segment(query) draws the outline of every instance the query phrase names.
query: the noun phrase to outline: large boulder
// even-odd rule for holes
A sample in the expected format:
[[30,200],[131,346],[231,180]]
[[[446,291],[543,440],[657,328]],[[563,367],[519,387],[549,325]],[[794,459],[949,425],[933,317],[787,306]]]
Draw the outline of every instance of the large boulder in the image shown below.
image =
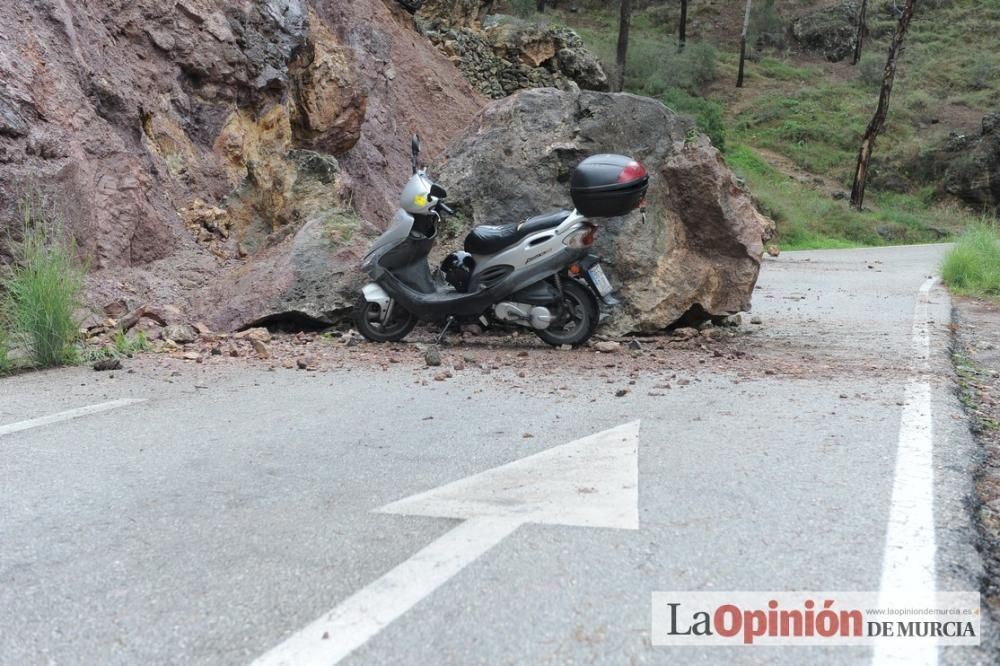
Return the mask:
[[983,117],[981,133],[977,136],[956,134],[944,147],[931,157],[943,172],[943,190],[969,203],[989,209],[1000,209],[1000,113],[994,112]]
[[268,247],[263,248],[253,262],[232,270],[206,290],[205,298],[221,305],[211,316],[212,326],[224,330],[233,330],[250,326],[284,322],[292,323],[334,324],[347,317],[360,291],[363,276],[358,269],[371,239],[378,231],[352,211],[345,209],[331,209],[314,215],[297,231],[272,238]]
[[837,4],[822,8],[795,19],[791,26],[791,36],[803,49],[823,55],[829,62],[838,62],[851,56],[856,48],[859,13],[859,6],[856,0],[843,0]]
[[624,153],[639,159],[651,173],[645,218],[638,213],[602,222],[596,246],[624,302],[607,323],[608,332],[655,331],[670,326],[690,311],[703,316],[719,316],[748,309],[760,268],[764,241],[773,231],[773,223],[756,210],[748,194],[707,139],[694,133],[693,124],[653,99],[624,94],[538,89],[521,92],[487,106],[447,151],[447,159],[436,178],[448,189],[461,229],[452,230],[457,239],[474,224],[501,224],[561,208],[572,208],[568,184],[573,168],[586,156],[601,152]]

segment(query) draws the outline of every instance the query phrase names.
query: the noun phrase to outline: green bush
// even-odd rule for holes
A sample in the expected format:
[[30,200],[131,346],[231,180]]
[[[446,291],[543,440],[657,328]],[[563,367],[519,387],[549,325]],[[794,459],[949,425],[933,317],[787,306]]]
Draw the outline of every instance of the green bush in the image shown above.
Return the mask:
[[697,127],[711,139],[714,146],[720,150],[725,150],[726,140],[726,129],[722,107],[719,103],[702,98],[693,96],[681,89],[670,89],[662,94],[661,99],[664,104],[676,112],[694,116]]
[[74,361],[77,353],[73,344],[79,333],[79,324],[74,314],[80,304],[84,274],[75,257],[75,247],[65,239],[59,226],[51,222],[39,206],[25,203],[23,235],[15,247],[16,261],[3,282],[5,296],[3,305],[4,319],[8,322],[12,343],[28,351],[35,366],[46,367]]
[[874,88],[880,86],[883,80],[885,65],[885,57],[874,53],[865,53],[862,57],[858,65],[859,79],[867,86]]
[[658,41],[644,40],[634,40],[630,48],[626,71],[626,89],[646,96],[657,97],[674,88],[678,88],[692,95],[700,95],[707,86],[715,80],[717,72],[717,51],[712,45],[705,42],[689,43],[683,51],[679,52],[670,44]]
[[955,246],[944,259],[941,270],[942,276],[946,284],[959,294],[991,298],[1000,297],[1000,231],[996,224],[983,222],[970,228],[960,236]]

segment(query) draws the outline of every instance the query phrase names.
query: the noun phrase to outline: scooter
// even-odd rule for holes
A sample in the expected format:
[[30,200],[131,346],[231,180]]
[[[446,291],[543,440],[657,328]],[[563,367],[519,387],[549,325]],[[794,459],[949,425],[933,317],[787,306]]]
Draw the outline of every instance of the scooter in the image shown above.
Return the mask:
[[485,327],[497,322],[527,327],[552,346],[579,346],[592,336],[600,320],[599,299],[614,305],[613,289],[600,264],[600,258],[589,253],[602,218],[623,216],[643,205],[649,178],[641,163],[621,155],[595,155],[583,160],[573,173],[570,184],[575,210],[563,210],[504,225],[474,227],[465,239],[464,249],[447,255],[440,268],[432,274],[428,261],[442,216],[454,213],[445,203],[447,191],[431,179],[426,168],[418,169],[420,142],[416,136],[411,143],[413,175],[402,191],[400,206],[386,231],[374,242],[361,267],[373,281],[363,288],[354,311],[356,327],[366,339],[378,342],[401,341],[419,321],[445,322],[439,341],[453,324],[478,323]]

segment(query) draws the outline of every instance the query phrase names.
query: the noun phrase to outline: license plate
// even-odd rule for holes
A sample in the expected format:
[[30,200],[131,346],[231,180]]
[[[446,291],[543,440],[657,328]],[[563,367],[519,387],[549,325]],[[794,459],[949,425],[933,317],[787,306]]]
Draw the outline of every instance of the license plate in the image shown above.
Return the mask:
[[610,294],[613,290],[612,286],[599,263],[587,271],[592,283],[596,288],[601,296],[604,297]]

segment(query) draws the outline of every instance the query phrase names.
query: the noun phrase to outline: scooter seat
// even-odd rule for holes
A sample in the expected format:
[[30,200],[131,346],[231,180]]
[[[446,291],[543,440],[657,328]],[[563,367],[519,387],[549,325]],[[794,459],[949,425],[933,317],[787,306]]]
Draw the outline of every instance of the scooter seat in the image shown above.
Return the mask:
[[476,226],[467,236],[464,243],[464,250],[475,255],[486,255],[493,254],[510,246],[533,233],[547,229],[556,227],[568,218],[572,211],[562,211],[530,218],[520,223],[494,226],[488,225]]

